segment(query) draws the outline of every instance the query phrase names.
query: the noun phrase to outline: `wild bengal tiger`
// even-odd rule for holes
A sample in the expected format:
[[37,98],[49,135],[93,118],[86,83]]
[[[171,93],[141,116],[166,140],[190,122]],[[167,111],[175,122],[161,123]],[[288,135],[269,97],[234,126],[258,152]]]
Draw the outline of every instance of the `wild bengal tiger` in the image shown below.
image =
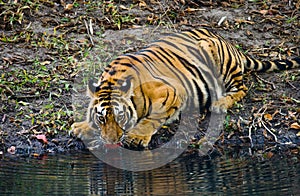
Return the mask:
[[[284,70],[299,67],[300,63],[300,57],[296,57],[290,60],[260,61],[244,54],[231,44],[220,36],[207,29],[200,29],[186,31],[169,35],[151,43],[143,49],[134,53],[121,55],[115,59],[106,67],[97,84],[89,81],[88,92],[91,98],[86,120],[72,125],[72,131],[78,137],[83,139],[88,138],[95,132],[100,132],[101,138],[108,143],[116,143],[120,142],[125,145],[135,147],[147,147],[152,136],[161,126],[178,118],[181,111],[189,104],[219,112],[224,112],[236,102],[241,100],[246,94],[247,88],[243,83],[243,73],[248,70],[252,70],[264,72],[276,70]],[[217,100],[212,100],[211,92],[217,92]],[[214,85],[221,81],[222,86]],[[225,92],[221,91],[224,86]]]

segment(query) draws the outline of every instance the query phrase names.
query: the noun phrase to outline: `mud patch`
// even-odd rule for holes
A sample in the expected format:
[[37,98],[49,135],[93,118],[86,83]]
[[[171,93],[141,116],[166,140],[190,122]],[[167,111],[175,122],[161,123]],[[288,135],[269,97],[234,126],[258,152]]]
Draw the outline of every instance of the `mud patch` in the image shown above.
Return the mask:
[[[103,67],[112,59],[121,53],[135,51],[164,34],[193,28],[204,27],[211,28],[232,42],[244,52],[262,59],[288,58],[299,55],[300,38],[299,33],[299,3],[288,1],[246,1],[229,1],[165,1],[161,2],[155,1],[95,1],[73,2],[69,1],[51,2],[44,1],[16,2],[1,3],[0,14],[0,41],[0,92],[1,96],[0,113],[1,122],[0,127],[0,153],[5,154],[11,154],[28,156],[84,149],[83,143],[79,140],[68,135],[69,127],[73,123],[72,90],[74,79],[81,71],[80,67],[87,65],[93,69],[95,79],[99,76]],[[227,148],[243,146],[248,146],[259,154],[281,152],[299,155],[299,104],[300,76],[299,69],[280,73],[260,74],[256,77],[250,74],[246,78],[245,82],[249,88],[249,92],[246,98],[239,103],[229,112],[224,125],[224,132],[216,144],[215,148]],[[198,145],[192,141],[191,149],[197,151]],[[42,135],[46,136],[47,142],[38,138]],[[160,142],[161,137],[157,137],[153,144]]]

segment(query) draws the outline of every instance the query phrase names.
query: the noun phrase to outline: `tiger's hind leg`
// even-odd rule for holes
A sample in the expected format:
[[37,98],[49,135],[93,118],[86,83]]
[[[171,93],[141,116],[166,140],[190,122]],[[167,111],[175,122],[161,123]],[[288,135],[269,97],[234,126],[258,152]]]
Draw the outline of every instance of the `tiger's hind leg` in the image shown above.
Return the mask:
[[[199,50],[203,57],[206,61],[206,66],[210,68],[216,77],[220,77],[218,79],[220,83],[219,85],[225,85],[219,89],[226,89],[225,93],[222,97],[218,97],[216,101],[212,101],[210,109],[212,112],[221,113],[226,113],[228,109],[232,107],[236,102],[241,100],[245,96],[248,89],[243,83],[243,75],[242,66],[240,66],[240,60],[227,50],[220,52],[217,45],[221,44],[227,47],[223,42],[216,38],[210,38],[200,40],[198,44]],[[219,54],[224,52],[223,56],[230,56],[227,58],[232,60],[230,62],[219,55]],[[219,94],[218,92],[215,94]]]
[[[240,101],[245,96],[248,89],[243,83],[238,89],[234,87],[228,92],[226,92],[225,96],[224,96],[213,102],[210,108],[210,109],[212,112],[221,113],[226,113],[227,111],[227,109],[231,108],[235,103],[236,102]],[[242,83],[242,81],[239,82]]]

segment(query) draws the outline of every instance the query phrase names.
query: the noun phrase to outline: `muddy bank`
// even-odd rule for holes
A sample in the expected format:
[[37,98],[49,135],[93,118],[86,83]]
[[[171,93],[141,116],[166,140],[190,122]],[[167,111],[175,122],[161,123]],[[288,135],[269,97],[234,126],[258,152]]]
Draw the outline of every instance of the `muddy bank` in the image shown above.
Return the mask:
[[[299,3],[288,1],[254,1],[233,0],[229,1],[172,1],[168,2],[148,1],[75,1],[56,1],[50,2],[38,1],[1,3],[0,14],[0,93],[1,97],[0,112],[0,153],[5,154],[31,156],[39,156],[45,153],[60,153],[84,149],[84,143],[68,134],[71,125],[74,121],[73,91],[74,81],[78,75],[82,74],[80,67],[88,65],[96,79],[100,74],[103,66],[117,55],[137,50],[152,40],[168,33],[194,28],[206,27],[214,30],[229,40],[242,50],[261,59],[289,58],[300,54],[299,48],[300,42]],[[285,72],[253,75],[248,73],[245,81],[250,90],[247,97],[230,110],[224,123],[224,131],[216,144],[217,148],[248,146],[261,154],[283,152],[299,156],[300,82],[299,69]],[[200,129],[195,138],[199,139],[206,131]],[[197,151],[198,147],[192,140],[191,149]],[[159,135],[154,143],[159,143]]]

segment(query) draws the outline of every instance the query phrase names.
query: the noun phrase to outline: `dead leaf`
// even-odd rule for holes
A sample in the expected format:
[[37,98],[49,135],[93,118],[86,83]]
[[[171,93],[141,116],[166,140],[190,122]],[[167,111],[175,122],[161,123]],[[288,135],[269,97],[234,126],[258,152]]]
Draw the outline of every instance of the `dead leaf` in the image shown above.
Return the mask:
[[52,62],[48,61],[44,61],[44,62],[39,63],[44,66],[44,65],[48,65]]
[[36,135],[36,137],[39,141],[40,140],[45,144],[49,143],[48,142],[46,136],[43,134],[39,134],[41,135]]
[[221,2],[223,8],[224,7],[229,7],[231,4],[227,2]]
[[291,153],[294,154],[299,154],[299,149],[291,149]]
[[124,6],[125,5],[120,5],[119,8],[123,10],[130,10]]
[[147,7],[147,5],[145,1],[140,1],[138,5],[140,6],[138,7]]
[[263,130],[263,134],[265,138],[268,138],[267,130]]
[[267,14],[269,11],[270,10],[260,10],[259,13],[263,15]]
[[298,129],[299,130],[300,129],[300,125],[296,122],[294,123],[292,123],[290,127],[292,129]]
[[33,153],[32,156],[34,157],[38,157],[41,156],[37,153]]
[[185,9],[185,12],[190,12],[188,13],[199,11],[204,11],[207,9],[203,9],[197,8],[199,9],[193,8],[187,7],[189,8]]
[[64,8],[65,11],[69,11],[73,8],[73,4],[67,4]]
[[241,19],[235,19],[235,22],[239,24],[245,23],[246,24],[255,24],[255,22],[247,20]]
[[16,147],[14,146],[12,146],[8,148],[7,151],[7,152],[11,154],[15,154],[16,150]]
[[297,119],[296,112],[288,111],[288,114],[290,118],[296,121]]
[[259,97],[255,97],[250,99],[252,100],[250,101],[256,102],[260,102],[265,98]]
[[292,52],[289,48],[287,51],[287,54],[289,57],[292,56]]
[[247,30],[246,32],[247,36],[252,36],[253,34],[251,31]]
[[271,121],[273,119],[271,114],[267,113],[268,114],[264,114],[264,118],[267,120]]
[[274,153],[271,152],[267,152],[266,155],[267,158],[269,159],[273,157]]

